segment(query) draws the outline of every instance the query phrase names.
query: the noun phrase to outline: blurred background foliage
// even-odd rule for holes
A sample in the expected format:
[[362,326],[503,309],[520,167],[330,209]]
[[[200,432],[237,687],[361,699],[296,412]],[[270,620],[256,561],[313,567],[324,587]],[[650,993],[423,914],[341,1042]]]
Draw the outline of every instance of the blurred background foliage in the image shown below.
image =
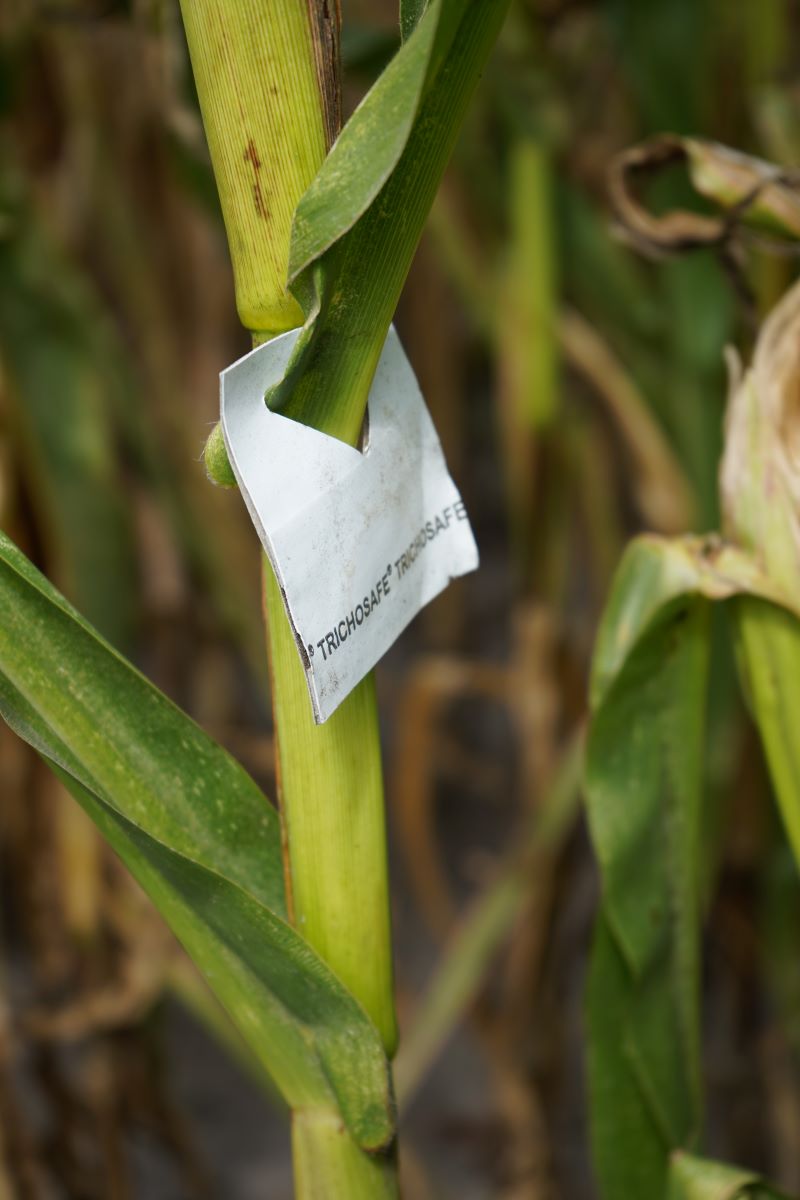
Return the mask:
[[[472,517],[482,554],[481,572],[453,586],[419,618],[378,670],[392,835],[399,1004],[404,1040],[397,1064],[408,1196],[516,1200],[594,1198],[584,1098],[582,992],[598,884],[579,809],[579,765],[589,652],[612,573],[628,538],[641,528],[670,533],[717,528],[717,478],[726,390],[723,346],[749,351],[758,321],[797,273],[793,256],[752,238],[649,260],[632,246],[608,205],[607,169],[617,153],[658,132],[705,136],[792,168],[800,153],[799,11],[791,0],[517,0],[473,104],[396,318]],[[209,486],[199,456],[217,412],[217,373],[249,347],[236,321],[229,263],[176,4],[169,0],[5,0],[0,13],[0,524],[101,631],[222,742],[275,794],[255,539],[238,496]],[[54,779],[8,731],[0,728],[0,1197],[289,1197],[281,1108],[250,1070],[232,1031],[161,923]],[[734,689],[734,665],[721,635],[712,678],[707,765],[705,1040],[709,1153],[762,1170],[792,1192],[800,1191],[800,895],[773,815],[761,753]],[[349,112],[399,43],[394,4],[344,0],[344,105]],[[655,177],[645,194],[652,212],[704,207],[679,167]]]

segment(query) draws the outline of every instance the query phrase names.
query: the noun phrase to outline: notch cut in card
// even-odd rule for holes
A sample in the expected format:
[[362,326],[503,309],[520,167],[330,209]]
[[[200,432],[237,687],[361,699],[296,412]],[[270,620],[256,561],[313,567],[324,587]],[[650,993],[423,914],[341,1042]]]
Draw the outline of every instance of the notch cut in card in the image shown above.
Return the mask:
[[376,370],[368,401],[368,436],[363,452],[267,408],[264,393],[282,379],[299,330],[291,331],[257,348],[221,373],[221,425],[229,459],[254,524],[277,577],[304,668],[316,723],[323,723],[385,653],[414,616],[453,579],[478,567],[478,552],[463,501],[448,472],[440,443],[410,364],[392,326]]

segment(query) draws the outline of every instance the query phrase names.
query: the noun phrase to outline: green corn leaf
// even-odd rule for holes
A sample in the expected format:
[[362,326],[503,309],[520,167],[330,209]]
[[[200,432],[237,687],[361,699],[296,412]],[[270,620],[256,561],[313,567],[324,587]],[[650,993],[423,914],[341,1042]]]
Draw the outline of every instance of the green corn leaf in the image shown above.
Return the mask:
[[297,206],[292,231],[288,276],[292,280],[350,230],[383,188],[407,146],[423,97],[444,61],[458,27],[462,5],[451,0],[434,0],[412,37],[400,48],[341,132],[324,163]]
[[79,800],[165,916],[292,1107],[339,1109],[356,1140],[368,1150],[384,1146],[393,1137],[393,1112],[386,1059],[376,1030],[351,995],[286,920],[279,824],[276,813],[244,770],[100,638],[4,535],[0,534],[0,714],[19,735],[35,747]]
[[746,596],[734,602],[734,621],[740,669],[752,714],[758,727],[778,805],[796,861],[800,867],[800,745],[797,734],[797,721],[800,710],[800,621],[795,613],[767,604],[757,598]]
[[705,606],[689,603],[662,558],[640,542],[624,557],[598,637],[593,672],[593,718],[587,747],[586,794],[590,827],[603,882],[602,906],[592,954],[588,997],[590,1090],[593,1150],[604,1200],[664,1195],[668,1152],[675,1146],[693,1146],[700,1128],[698,996],[699,913],[697,847],[700,813],[700,773],[708,650]]
[[668,1200],[786,1200],[785,1195],[766,1183],[754,1172],[726,1164],[719,1163],[682,1153],[677,1153],[672,1157],[669,1182]]
[[482,4],[465,5],[459,0],[432,0],[410,35],[346,125],[312,184],[296,206],[289,267],[290,283],[308,318],[283,381],[267,398],[271,406],[346,440],[356,441],[371,380],[413,254],[469,100],[506,11],[508,0],[486,0]]
[[400,26],[402,39],[406,41],[416,27],[427,6],[428,0],[400,0]]
[[590,828],[602,875],[602,900],[591,964],[588,1000],[590,1090],[593,1150],[604,1200],[665,1195],[671,1151],[695,1147],[701,1124],[698,969],[701,918],[699,876],[700,796],[708,648],[707,625],[709,602],[746,596],[777,613],[787,597],[746,553],[714,541],[689,538],[673,541],[645,537],[635,540],[623,558],[599,632],[593,665],[591,703],[593,715],[587,747],[585,784]]

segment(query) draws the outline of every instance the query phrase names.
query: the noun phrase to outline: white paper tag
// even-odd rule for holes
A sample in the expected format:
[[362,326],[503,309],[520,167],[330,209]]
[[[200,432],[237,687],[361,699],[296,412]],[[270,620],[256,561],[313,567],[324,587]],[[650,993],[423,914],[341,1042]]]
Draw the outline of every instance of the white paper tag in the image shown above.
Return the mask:
[[275,570],[306,673],[316,723],[323,723],[389,648],[413,617],[453,579],[478,567],[478,551],[461,497],[448,473],[441,446],[409,362],[392,327],[382,352],[368,401],[368,443],[363,453],[332,437],[269,410],[264,401],[265,390],[281,380],[299,330],[289,331],[253,351],[221,373],[221,424],[229,458],[257,532]]

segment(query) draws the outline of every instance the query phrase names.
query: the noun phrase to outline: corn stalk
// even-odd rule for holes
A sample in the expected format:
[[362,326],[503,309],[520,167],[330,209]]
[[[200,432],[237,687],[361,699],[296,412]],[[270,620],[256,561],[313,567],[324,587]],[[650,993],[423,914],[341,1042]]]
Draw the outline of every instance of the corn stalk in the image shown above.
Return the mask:
[[[257,343],[306,319],[283,382],[266,399],[286,415],[355,445],[363,421],[371,381],[408,268],[475,83],[504,16],[506,0],[473,7],[448,0],[402,9],[404,44],[325,157],[337,121],[336,30],[326,5],[299,7],[284,0],[252,0],[238,5],[183,0],[184,20],[234,265],[239,315]],[[278,752],[288,911],[298,930],[362,1005],[392,1056],[396,1044],[382,778],[373,677],[365,679],[321,728],[313,723],[303,672],[272,570],[264,563],[264,588]],[[298,1196],[392,1196],[397,1188],[392,1147],[370,1145],[371,1155],[352,1141],[335,1108],[295,1109],[292,1124]],[[219,459],[218,436],[211,447]]]
[[[331,131],[329,97],[336,87],[320,56],[320,32],[306,7],[287,0],[250,0],[222,5],[193,0],[182,7],[190,53],[231,251],[239,316],[257,344],[302,322],[302,311],[286,287],[291,225],[296,204],[325,158]],[[264,589],[277,742],[288,905],[291,919],[357,998],[380,1029],[387,1051],[392,1052],[396,1039],[393,994],[382,775],[375,695],[371,676],[362,683],[323,727],[313,724],[305,681],[271,567],[264,559]],[[365,1154],[355,1145],[335,1108],[293,1111],[293,1151],[298,1197],[396,1195],[394,1164],[390,1156]]]

